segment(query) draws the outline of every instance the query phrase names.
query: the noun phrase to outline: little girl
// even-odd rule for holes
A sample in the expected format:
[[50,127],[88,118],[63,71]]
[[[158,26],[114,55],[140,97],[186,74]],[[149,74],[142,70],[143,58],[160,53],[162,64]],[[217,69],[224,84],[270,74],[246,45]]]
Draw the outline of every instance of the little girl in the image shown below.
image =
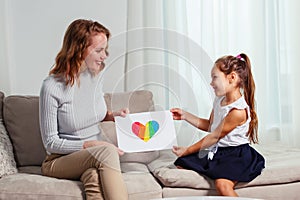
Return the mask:
[[[174,164],[179,168],[190,169],[207,176],[215,180],[215,184],[218,194],[226,196],[238,196],[234,189],[237,182],[249,182],[259,175],[265,166],[265,160],[258,152],[249,145],[249,143],[257,143],[258,139],[257,134],[258,122],[255,110],[254,100],[255,84],[252,75],[250,61],[247,55],[241,54],[235,57],[233,56],[225,56],[218,59],[213,66],[211,73],[211,85],[213,88],[216,96],[211,114],[209,119],[203,119],[178,108],[172,108],[173,120],[184,120],[201,130],[209,132],[203,139],[188,147],[183,147],[173,146],[173,152],[179,157]],[[205,149],[209,149],[208,154],[203,157],[199,152]]]

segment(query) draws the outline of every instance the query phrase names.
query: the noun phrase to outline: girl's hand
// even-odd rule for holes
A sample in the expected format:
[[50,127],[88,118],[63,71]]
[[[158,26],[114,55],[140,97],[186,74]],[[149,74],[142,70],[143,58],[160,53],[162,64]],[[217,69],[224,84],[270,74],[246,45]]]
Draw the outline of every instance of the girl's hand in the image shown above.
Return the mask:
[[173,118],[175,120],[185,120],[186,118],[186,112],[183,110],[179,108],[173,108],[169,110],[171,111],[169,112],[172,112]]
[[179,157],[181,157],[187,155],[187,147],[183,147],[173,146],[172,152]]
[[130,113],[128,108],[124,108],[118,111],[113,112],[113,116],[115,117],[116,116],[126,117],[126,115]]
[[95,146],[107,145],[107,146],[111,145],[115,147],[120,157],[121,156],[124,154],[124,151],[120,149],[112,144],[104,141],[94,140],[90,140],[92,141],[85,141],[83,145],[83,149],[84,149]]

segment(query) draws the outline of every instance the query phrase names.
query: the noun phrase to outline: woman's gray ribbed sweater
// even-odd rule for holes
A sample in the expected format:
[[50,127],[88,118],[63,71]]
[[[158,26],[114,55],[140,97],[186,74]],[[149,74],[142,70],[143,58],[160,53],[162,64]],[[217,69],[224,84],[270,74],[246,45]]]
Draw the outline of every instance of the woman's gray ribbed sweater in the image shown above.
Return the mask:
[[107,113],[107,109],[102,90],[101,73],[95,76],[91,75],[89,71],[85,70],[79,76],[80,82],[75,82],[73,86],[66,86],[64,82],[59,80],[52,75],[48,76],[43,82],[40,93],[40,126],[43,143],[48,153],[68,154],[82,149],[84,141],[89,140],[100,139],[100,133],[99,122],[103,120]]

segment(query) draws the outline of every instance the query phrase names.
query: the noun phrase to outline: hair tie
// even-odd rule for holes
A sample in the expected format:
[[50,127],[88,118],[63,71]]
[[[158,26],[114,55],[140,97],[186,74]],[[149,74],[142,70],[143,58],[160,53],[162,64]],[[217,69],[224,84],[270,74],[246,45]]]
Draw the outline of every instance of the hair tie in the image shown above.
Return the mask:
[[245,59],[239,54],[235,57],[245,62]]

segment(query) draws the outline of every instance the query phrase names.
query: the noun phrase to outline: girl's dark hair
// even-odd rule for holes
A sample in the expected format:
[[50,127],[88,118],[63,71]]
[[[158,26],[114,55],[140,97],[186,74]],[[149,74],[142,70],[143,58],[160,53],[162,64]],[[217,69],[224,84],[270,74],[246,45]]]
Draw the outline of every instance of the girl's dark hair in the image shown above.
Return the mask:
[[244,97],[250,109],[251,120],[248,133],[249,138],[251,143],[258,143],[258,137],[257,133],[258,127],[258,122],[257,115],[255,109],[255,101],[254,97],[255,91],[255,83],[252,74],[251,69],[251,65],[250,60],[246,54],[242,53],[237,56],[225,56],[218,59],[215,63],[215,64],[219,69],[221,71],[227,75],[231,73],[232,72],[236,72],[241,80],[239,84],[239,87],[243,89],[244,93]]
[[[56,62],[54,66],[51,70],[49,74],[53,74],[57,77],[63,77],[65,81],[66,85],[73,85],[77,77],[81,67],[82,63],[87,55],[85,55],[87,48],[91,45],[92,41],[92,37],[100,33],[104,33],[108,40],[110,36],[110,31],[105,27],[99,23],[95,21],[88,20],[82,19],[77,19],[71,23],[68,27],[64,36],[62,47],[57,55],[55,60]],[[106,46],[106,53],[108,56],[107,47]],[[104,68],[104,62],[102,66]]]

